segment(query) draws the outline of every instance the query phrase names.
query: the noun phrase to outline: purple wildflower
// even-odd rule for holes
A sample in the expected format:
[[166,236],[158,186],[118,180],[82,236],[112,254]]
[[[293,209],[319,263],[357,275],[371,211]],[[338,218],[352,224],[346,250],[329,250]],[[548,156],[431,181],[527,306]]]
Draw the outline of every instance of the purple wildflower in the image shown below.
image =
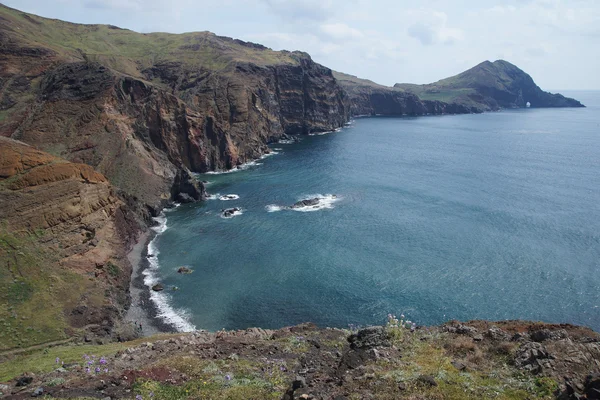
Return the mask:
[[101,357],[99,361],[99,364],[104,365],[108,364],[107,363],[107,360],[103,357]]
[[94,363],[95,362],[91,360],[86,363],[89,365],[93,365]]
[[143,400],[143,397],[142,396],[138,394],[137,396],[136,394],[135,400]]
[[86,373],[90,373],[91,371],[89,367],[86,368]]
[[99,367],[96,367],[95,369],[95,373],[100,373],[101,371]]
[[106,373],[108,373],[109,370],[107,369],[109,368],[105,368],[104,371]]
[[226,380],[229,381],[232,379],[230,375],[228,373],[225,377]]
[[154,393],[152,391],[149,393],[149,397],[154,397]]
[[57,356],[55,361],[57,365],[58,364],[60,363],[60,358],[58,357]]

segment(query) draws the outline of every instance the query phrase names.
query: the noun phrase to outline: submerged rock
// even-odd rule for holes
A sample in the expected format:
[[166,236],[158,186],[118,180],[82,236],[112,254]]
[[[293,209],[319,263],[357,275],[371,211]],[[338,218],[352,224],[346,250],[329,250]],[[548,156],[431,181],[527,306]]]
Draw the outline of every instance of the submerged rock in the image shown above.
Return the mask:
[[302,200],[297,202],[291,206],[289,207],[293,209],[296,208],[308,207],[318,205],[321,199],[319,198],[311,198],[313,199],[308,199]]

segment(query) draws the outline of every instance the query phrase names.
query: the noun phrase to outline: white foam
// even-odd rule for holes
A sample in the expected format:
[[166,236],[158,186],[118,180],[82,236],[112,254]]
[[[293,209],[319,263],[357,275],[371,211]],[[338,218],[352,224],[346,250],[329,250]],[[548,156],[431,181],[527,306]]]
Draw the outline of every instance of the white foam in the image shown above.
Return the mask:
[[274,148],[272,149],[278,152],[282,151],[284,149],[280,148]]
[[276,212],[281,211],[285,207],[274,204],[270,204],[270,205],[265,206],[266,211],[269,212]]
[[306,206],[302,207],[290,208],[291,210],[301,212],[310,212],[317,211],[325,209],[330,209],[334,208],[334,204],[341,199],[340,197],[332,194],[324,194],[326,195],[318,194],[314,194],[301,197],[298,201],[312,199],[316,198],[320,200],[316,205]]
[[281,139],[277,142],[280,144],[293,144],[296,142],[293,140],[285,139]]
[[239,199],[239,195],[235,194],[225,194],[227,195],[222,195],[218,197],[219,200],[224,201],[236,200]]
[[235,168],[229,170],[213,171],[209,171],[205,173],[211,175],[216,175],[233,173],[243,171],[255,166],[259,166],[263,164],[256,161],[251,161],[240,165]]
[[343,129],[341,128],[337,128],[331,131],[320,132],[310,133],[309,136],[321,136],[326,135],[332,133],[340,132]]
[[157,316],[167,323],[175,327],[176,330],[182,332],[190,332],[196,330],[195,326],[189,322],[189,316],[186,310],[175,310],[170,304],[171,299],[169,295],[163,292],[157,292],[150,289],[159,282],[156,272],[160,267],[158,258],[159,252],[156,243],[159,236],[167,230],[167,219],[163,211],[160,216],[152,218],[160,225],[151,228],[158,234],[148,243],[147,252],[152,256],[147,258],[149,264],[147,268],[142,272],[144,284],[149,288],[151,301],[153,301],[157,308]]
[[260,158],[260,159],[264,159],[270,156],[276,155],[280,153],[276,151],[271,151],[271,152],[263,154]]
[[218,193],[210,195],[207,196],[207,200],[217,200],[220,196],[220,194]]
[[220,215],[220,217],[224,219],[230,219],[236,216],[242,215],[243,214],[243,210],[241,209],[236,211],[235,211],[229,216],[224,216],[222,212]]

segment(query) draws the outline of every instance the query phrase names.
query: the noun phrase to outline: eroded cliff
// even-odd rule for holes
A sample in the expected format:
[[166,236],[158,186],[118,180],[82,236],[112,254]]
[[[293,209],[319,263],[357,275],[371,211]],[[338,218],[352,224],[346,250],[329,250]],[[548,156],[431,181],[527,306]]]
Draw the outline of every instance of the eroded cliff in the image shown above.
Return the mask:
[[4,323],[0,339],[1,349],[24,346],[66,338],[75,334],[92,334],[102,337],[114,337],[124,311],[129,305],[128,288],[132,269],[126,257],[126,250],[136,239],[140,227],[105,177],[88,165],[71,163],[14,140],[0,137],[0,294],[0,318]]

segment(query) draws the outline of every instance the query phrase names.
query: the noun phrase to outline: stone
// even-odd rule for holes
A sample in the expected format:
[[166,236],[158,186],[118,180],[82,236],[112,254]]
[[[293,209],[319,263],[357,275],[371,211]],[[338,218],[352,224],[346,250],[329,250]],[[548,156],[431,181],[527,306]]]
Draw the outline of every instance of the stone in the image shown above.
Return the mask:
[[465,371],[466,369],[466,365],[459,361],[458,361],[455,360],[450,363],[458,370],[461,371]]
[[433,386],[431,387],[438,386],[437,382],[436,382],[434,377],[430,375],[421,375],[417,378],[418,382],[419,382],[428,386]]
[[21,387],[29,385],[33,380],[33,378],[29,376],[22,376],[17,379],[16,387]]
[[389,336],[384,327],[378,326],[373,326],[375,327],[370,327],[360,330],[355,334],[350,335],[348,338],[351,348],[356,349],[370,348],[377,347],[389,347],[391,344],[389,338]]
[[182,266],[178,268],[177,272],[181,274],[190,274],[194,271],[188,267],[184,266]]
[[547,340],[554,341],[564,339],[568,337],[567,333],[564,329],[552,331],[548,329],[542,329],[532,332],[530,335],[532,340],[536,342],[542,342]]
[[160,284],[156,284],[152,286],[152,290],[155,291],[160,291],[164,290],[164,286],[163,285],[159,283]]
[[297,375],[295,379],[292,383],[292,390],[297,390],[297,389],[306,387],[306,379],[303,377],[299,375]]
[[600,374],[594,374],[586,377],[584,393],[586,395],[586,399],[591,400],[600,400]]
[[32,394],[31,397],[38,397],[43,395],[44,393],[44,389],[42,387],[38,387]]

